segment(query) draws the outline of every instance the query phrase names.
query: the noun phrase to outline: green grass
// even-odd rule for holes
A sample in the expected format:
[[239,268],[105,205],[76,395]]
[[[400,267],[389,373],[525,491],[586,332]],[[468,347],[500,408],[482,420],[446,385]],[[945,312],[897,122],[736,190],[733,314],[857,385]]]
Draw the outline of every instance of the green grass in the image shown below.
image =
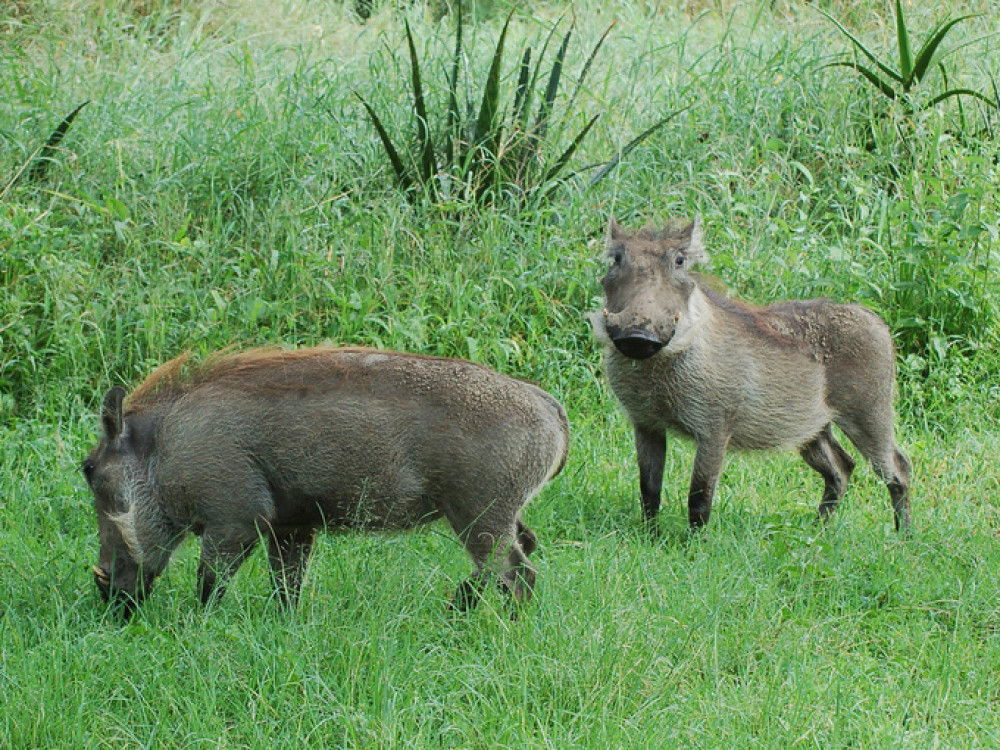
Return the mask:
[[[590,50],[611,21],[618,19],[580,94],[581,113],[603,113],[571,167],[582,170],[546,202],[490,210],[460,201],[413,205],[391,186],[390,166],[352,91],[376,92],[381,113],[403,128],[410,111],[402,12],[420,40],[450,34],[419,6],[380,9],[364,27],[341,4],[87,1],[74,4],[52,1],[0,10],[0,214],[0,690],[2,747],[833,747],[997,747],[1000,692],[1000,503],[1000,372],[997,264],[1000,194],[990,113],[952,102],[898,122],[851,71],[823,67],[848,48],[836,29],[808,4],[692,2],[653,12],[653,3],[576,4],[577,50]],[[310,345],[328,341],[470,358],[545,386],[566,403],[574,430],[570,463],[525,514],[540,538],[538,594],[520,620],[511,624],[498,598],[464,618],[446,612],[447,598],[470,569],[460,545],[443,526],[397,536],[325,535],[310,568],[300,608],[289,615],[272,602],[262,554],[250,558],[224,601],[207,614],[196,604],[194,543],[185,544],[134,620],[123,626],[104,612],[88,570],[97,558],[96,523],[79,463],[97,437],[99,400],[112,384],[136,385],[155,365],[183,351],[261,344]],[[661,541],[641,535],[631,430],[606,388],[583,314],[598,304],[598,253],[609,213],[630,225],[700,212],[716,274],[733,292],[756,301],[821,295],[858,300],[884,314],[898,336],[900,440],[914,461],[914,536],[895,536],[886,489],[860,464],[842,510],[824,530],[812,523],[821,482],[795,455],[731,455],[708,529],[689,540],[682,501],[694,452],[681,439],[669,442]],[[999,42],[962,23],[948,43],[969,43],[948,58],[949,85],[988,91],[1000,68]],[[892,50],[894,27],[887,6],[845,1],[819,3],[875,51]],[[473,7],[465,45],[482,77],[509,4]],[[667,113],[691,105],[590,190],[587,169]],[[555,1],[513,15],[510,44],[535,39],[569,8]],[[88,98],[38,179],[26,180],[34,156],[67,114]],[[935,26],[934,9],[906,9],[912,31]],[[421,61],[446,69],[448,46],[428,44]],[[989,3],[974,0],[948,12],[989,12]]]

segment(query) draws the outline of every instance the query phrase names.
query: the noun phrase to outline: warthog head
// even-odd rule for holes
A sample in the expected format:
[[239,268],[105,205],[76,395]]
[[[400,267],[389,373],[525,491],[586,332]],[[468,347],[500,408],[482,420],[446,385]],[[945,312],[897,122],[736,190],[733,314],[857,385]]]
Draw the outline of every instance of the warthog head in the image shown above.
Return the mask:
[[82,470],[94,496],[97,514],[100,546],[99,561],[92,569],[96,584],[103,600],[118,603],[128,615],[149,591],[154,578],[163,568],[169,553],[159,544],[155,550],[146,550],[150,537],[159,538],[165,533],[165,524],[153,522],[157,532],[149,535],[150,520],[148,510],[151,504],[148,476],[148,463],[137,461],[142,441],[138,432],[125,423],[122,412],[122,404],[125,393],[121,388],[113,388],[105,397],[102,409],[103,438],[82,464]]
[[642,230],[634,233],[624,232],[612,217],[610,223],[606,255],[611,264],[601,281],[605,296],[603,311],[591,315],[596,337],[611,344],[624,356],[639,360],[650,358],[662,350],[667,354],[686,350],[708,314],[707,304],[689,271],[690,267],[704,258],[701,230],[698,218],[680,229]]

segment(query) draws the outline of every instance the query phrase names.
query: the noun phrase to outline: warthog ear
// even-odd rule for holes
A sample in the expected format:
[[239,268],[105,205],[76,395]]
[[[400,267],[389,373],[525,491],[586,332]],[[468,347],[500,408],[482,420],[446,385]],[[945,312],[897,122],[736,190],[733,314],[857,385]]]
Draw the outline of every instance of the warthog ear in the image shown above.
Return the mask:
[[101,416],[104,432],[108,441],[115,441],[121,434],[123,427],[123,419],[122,408],[126,390],[116,385],[108,391],[103,400]]
[[610,240],[620,239],[623,233],[618,223],[613,215],[612,215],[609,220],[608,236]]
[[691,223],[682,230],[682,235],[688,235],[688,246],[682,251],[691,264],[702,261],[706,256],[705,248],[703,242],[702,230],[700,217],[696,214]]

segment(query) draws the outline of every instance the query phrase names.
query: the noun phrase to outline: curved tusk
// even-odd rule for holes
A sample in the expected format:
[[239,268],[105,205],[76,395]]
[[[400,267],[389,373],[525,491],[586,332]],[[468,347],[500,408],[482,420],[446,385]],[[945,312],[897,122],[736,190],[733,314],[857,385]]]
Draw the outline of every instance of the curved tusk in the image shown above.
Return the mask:
[[92,571],[96,578],[102,583],[110,584],[110,575],[102,568],[96,565],[92,566]]

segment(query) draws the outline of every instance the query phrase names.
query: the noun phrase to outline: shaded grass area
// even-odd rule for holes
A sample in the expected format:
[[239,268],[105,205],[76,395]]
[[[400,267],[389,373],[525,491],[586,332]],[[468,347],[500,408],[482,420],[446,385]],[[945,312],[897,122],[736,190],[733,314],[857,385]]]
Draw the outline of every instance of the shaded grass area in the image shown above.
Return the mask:
[[[0,56],[14,74],[0,78],[0,190],[30,159],[69,111],[88,98],[39,180],[12,184],[0,206],[0,573],[8,594],[0,604],[0,733],[5,747],[660,747],[993,747],[1000,677],[997,604],[997,304],[998,178],[994,141],[955,138],[959,114],[946,106],[904,122],[878,111],[851,75],[826,70],[838,32],[804,7],[688,3],[654,13],[645,4],[580,4],[576,27],[584,50],[618,19],[581,95],[588,111],[604,111],[570,177],[550,201],[484,212],[460,201],[412,205],[396,192],[351,89],[370,91],[389,121],[405,121],[406,64],[399,11],[428,39],[450,37],[420,10],[384,7],[363,27],[337,6],[247,3],[243,9],[168,2],[90,3],[83,14],[53,2],[6,16],[0,26]],[[201,613],[194,591],[196,548],[187,542],[134,621],[122,626],[103,612],[88,571],[96,558],[96,524],[78,464],[96,438],[98,403],[111,384],[135,385],[157,364],[185,349],[322,343],[364,344],[472,359],[543,385],[566,403],[574,429],[570,463],[525,514],[540,538],[538,594],[521,621],[511,624],[498,598],[468,617],[449,617],[445,602],[470,569],[460,545],[443,526],[395,537],[326,536],[318,547],[299,611],[285,614],[271,599],[263,554],[252,557],[219,607]],[[669,443],[661,541],[641,536],[631,432],[608,393],[583,314],[598,304],[598,252],[609,213],[632,225],[701,212],[716,273],[734,292],[757,301],[817,295],[859,300],[886,316],[898,336],[900,441],[914,461],[914,537],[897,539],[884,486],[860,463],[842,510],[825,530],[812,523],[821,481],[794,456],[732,456],[723,477],[711,525],[689,539],[682,504],[693,450],[679,439]],[[641,126],[687,104],[692,108],[637,149],[604,184],[586,190],[587,164],[624,145]],[[985,90],[998,65],[997,40],[968,38],[948,64],[956,83]],[[834,4],[871,45],[884,41],[892,20],[862,3]],[[549,28],[567,7],[543,4],[511,21],[512,44]],[[480,12],[466,48],[490,50],[505,13]],[[911,29],[931,28],[931,10],[906,13]]]

